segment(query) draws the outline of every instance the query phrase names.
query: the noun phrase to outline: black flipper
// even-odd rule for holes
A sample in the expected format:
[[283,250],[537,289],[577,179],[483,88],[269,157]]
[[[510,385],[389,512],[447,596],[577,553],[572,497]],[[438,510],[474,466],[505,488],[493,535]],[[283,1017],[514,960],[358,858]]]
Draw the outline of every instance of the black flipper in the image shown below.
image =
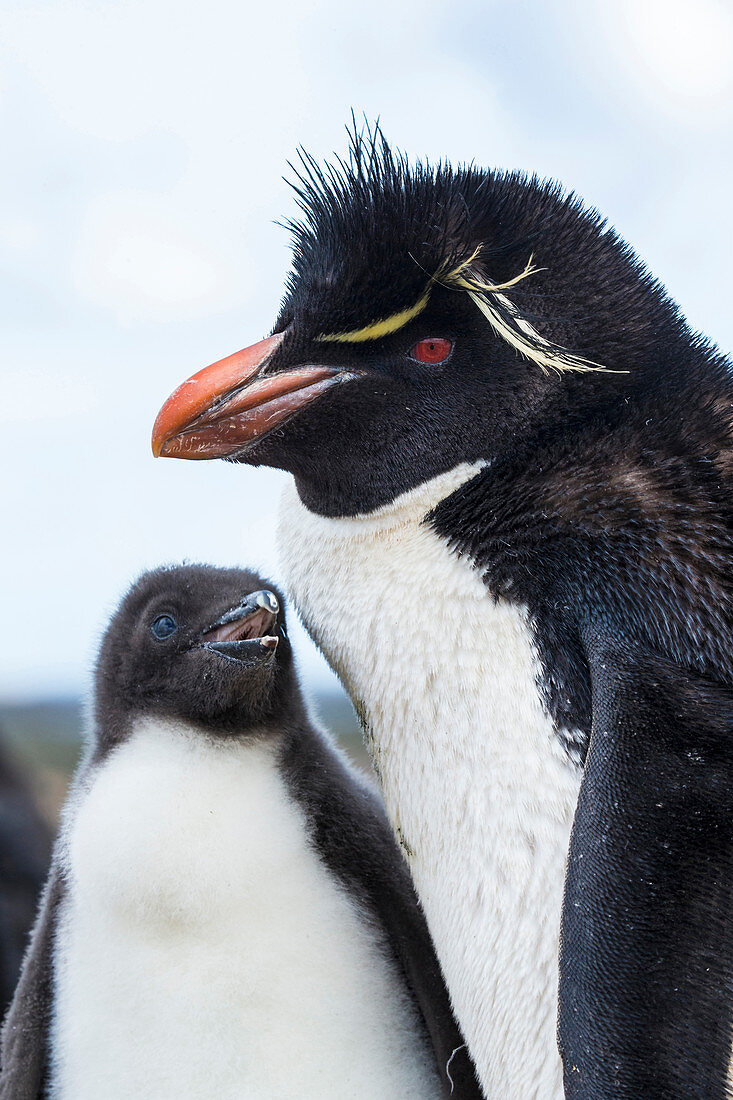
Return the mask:
[[0,1100],[44,1100],[48,1083],[49,1067],[49,1034],[53,996],[52,956],[54,935],[59,907],[64,891],[61,875],[57,867],[53,865],[40,905],[39,914],[23,964],[17,988],[4,1022],[0,1042]]
[[[380,800],[366,785],[361,783],[312,727],[292,734],[284,750],[282,769],[294,799],[301,804],[312,827],[312,839],[322,861],[344,884],[385,932],[412,991],[434,1051],[445,1096],[457,1100],[483,1100],[469,1052],[452,1012],[449,997],[423,913],[413,887],[409,871],[396,843]],[[308,752],[303,751],[303,740],[308,738]]]
[[721,1100],[733,1094],[727,1085],[733,1038],[733,692],[646,650],[596,640],[589,645],[593,692],[593,730],[571,839],[562,926],[559,1031],[567,1097],[571,1100]]

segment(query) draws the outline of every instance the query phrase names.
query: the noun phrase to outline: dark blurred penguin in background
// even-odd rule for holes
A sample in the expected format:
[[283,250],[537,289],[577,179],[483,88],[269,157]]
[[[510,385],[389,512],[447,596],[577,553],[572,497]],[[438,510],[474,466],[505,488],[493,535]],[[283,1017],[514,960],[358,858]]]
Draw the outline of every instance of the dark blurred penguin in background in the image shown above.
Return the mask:
[[0,1095],[4,1100],[128,1100],[134,1098],[215,1100],[428,1100],[442,1096],[481,1097],[410,879],[378,798],[309,720],[296,679],[280,599],[260,577],[245,571],[186,566],[147,573],[133,586],[107,629],[96,671],[92,741],[68,803],[41,914],[3,1035]]
[[24,952],[37,909],[39,897],[47,874],[52,844],[51,830],[40,814],[30,790],[11,760],[0,733],[0,1016],[4,1015],[12,997],[18,977]]
[[171,396],[155,422],[154,451],[165,456],[271,465],[295,475],[282,513],[281,544],[293,596],[309,630],[347,686],[363,722],[394,829],[402,841],[459,1018],[487,1095],[505,1100],[558,1100],[563,1090],[557,1042],[559,942],[559,1036],[568,1098],[611,1100],[730,1096],[733,1019],[733,542],[731,527],[733,387],[729,360],[689,328],[675,304],[602,218],[556,186],[521,174],[407,164],[376,132],[353,138],[350,160],[321,168],[305,155],[297,187],[303,218],[293,225],[295,262],[273,336],[198,373]]

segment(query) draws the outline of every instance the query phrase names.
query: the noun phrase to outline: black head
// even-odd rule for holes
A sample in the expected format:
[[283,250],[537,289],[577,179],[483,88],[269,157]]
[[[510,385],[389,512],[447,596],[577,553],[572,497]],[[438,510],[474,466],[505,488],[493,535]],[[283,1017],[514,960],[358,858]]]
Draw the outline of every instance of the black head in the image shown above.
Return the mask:
[[217,734],[234,734],[272,723],[298,705],[298,694],[286,632],[282,598],[266,580],[249,571],[198,565],[159,568],[140,577],[121,602],[108,627],[102,643],[95,676],[95,711],[98,742],[102,748],[125,738],[135,718],[148,715],[185,720]]
[[460,462],[495,458],[505,448],[544,432],[570,432],[573,423],[633,399],[652,370],[667,381],[688,334],[674,306],[602,219],[552,183],[470,167],[410,165],[375,132],[353,136],[350,159],[322,169],[304,155],[296,188],[304,218],[293,224],[294,264],[274,336],[201,372],[168,400],[155,426],[154,450],[170,457],[217,458],[284,468],[295,475],[301,497],[315,511],[337,515],[369,510]]

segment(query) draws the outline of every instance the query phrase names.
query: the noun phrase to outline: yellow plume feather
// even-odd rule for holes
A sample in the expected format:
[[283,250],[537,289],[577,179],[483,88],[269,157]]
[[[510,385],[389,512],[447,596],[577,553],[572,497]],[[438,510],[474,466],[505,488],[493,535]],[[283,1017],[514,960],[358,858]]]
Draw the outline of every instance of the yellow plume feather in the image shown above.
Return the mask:
[[496,334],[524,357],[537,364],[543,370],[570,371],[583,372],[608,370],[602,366],[555,345],[541,336],[515,305],[502,292],[516,285],[526,278],[544,269],[534,266],[531,254],[523,271],[511,279],[502,283],[490,283],[471,273],[470,266],[480,252],[480,245],[469,259],[445,274],[436,276],[436,280],[447,286],[465,290],[489,322]]

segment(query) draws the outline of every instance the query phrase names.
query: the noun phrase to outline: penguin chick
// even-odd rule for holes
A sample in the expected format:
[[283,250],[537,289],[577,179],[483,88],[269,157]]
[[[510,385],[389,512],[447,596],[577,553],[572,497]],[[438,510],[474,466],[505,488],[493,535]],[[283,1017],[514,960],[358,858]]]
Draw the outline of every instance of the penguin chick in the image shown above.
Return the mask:
[[91,743],[73,785],[36,927],[2,1037],[2,1100],[127,1100],[131,1097],[242,1100],[298,1100],[352,1097],[362,1100],[425,1100],[442,1095],[480,1097],[410,879],[377,797],[308,718],[294,670],[280,597],[253,572],[188,565],[146,573],[124,598],[105,635],[96,670]]

